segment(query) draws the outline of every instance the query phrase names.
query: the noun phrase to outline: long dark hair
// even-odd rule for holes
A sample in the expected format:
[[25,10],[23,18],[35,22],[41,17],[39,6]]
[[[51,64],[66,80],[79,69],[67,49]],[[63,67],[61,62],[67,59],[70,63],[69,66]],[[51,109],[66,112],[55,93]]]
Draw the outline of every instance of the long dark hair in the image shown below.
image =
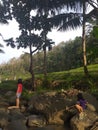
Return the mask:
[[81,100],[80,99],[84,100],[84,98],[82,94],[83,93],[78,93],[77,98],[77,100]]

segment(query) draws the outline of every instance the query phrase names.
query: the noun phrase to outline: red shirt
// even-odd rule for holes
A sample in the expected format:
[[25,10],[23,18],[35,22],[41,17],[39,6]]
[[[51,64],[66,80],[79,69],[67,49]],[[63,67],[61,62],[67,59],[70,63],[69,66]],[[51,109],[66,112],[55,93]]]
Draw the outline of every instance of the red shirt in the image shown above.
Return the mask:
[[20,83],[18,84],[17,93],[22,93],[22,91],[23,85]]

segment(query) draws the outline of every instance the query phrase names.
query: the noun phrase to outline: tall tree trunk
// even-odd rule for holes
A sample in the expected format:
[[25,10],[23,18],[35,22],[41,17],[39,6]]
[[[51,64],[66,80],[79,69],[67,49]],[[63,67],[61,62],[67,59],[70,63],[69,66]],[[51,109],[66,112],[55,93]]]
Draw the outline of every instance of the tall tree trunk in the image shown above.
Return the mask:
[[[35,90],[34,81],[35,80],[34,77],[33,64],[32,49],[32,47],[31,42],[29,47],[30,51],[30,66],[29,70],[31,75],[31,90],[35,91],[33,90]],[[30,36],[31,35],[31,31],[29,31]]]
[[46,46],[47,48],[46,43],[47,45],[46,40],[46,34],[45,32],[44,38],[45,42],[44,47],[44,71],[43,69],[44,73],[44,76],[43,87],[46,88],[49,86],[47,80],[47,53]]
[[47,63],[46,59],[47,61],[46,52],[46,33],[44,37],[45,38],[45,42],[44,51],[44,79],[47,79]]
[[[47,56],[46,51],[46,46],[47,42],[46,44],[47,36],[46,30],[44,30],[44,39],[45,43],[44,52],[44,79],[46,82],[47,78],[47,57],[46,54]],[[47,15],[48,11],[47,8],[48,10],[47,6],[48,8],[48,1],[46,1],[45,5],[46,3],[45,10],[45,14],[47,17],[48,13]]]
[[46,79],[47,75],[47,68],[46,63],[47,65],[46,60],[46,50],[44,50],[44,76]]
[[82,39],[83,53],[83,63],[84,69],[84,73],[87,77],[88,74],[87,63],[86,50],[86,42],[85,29],[86,26],[85,17],[86,5],[85,0],[84,0],[83,5],[83,20],[82,33]]

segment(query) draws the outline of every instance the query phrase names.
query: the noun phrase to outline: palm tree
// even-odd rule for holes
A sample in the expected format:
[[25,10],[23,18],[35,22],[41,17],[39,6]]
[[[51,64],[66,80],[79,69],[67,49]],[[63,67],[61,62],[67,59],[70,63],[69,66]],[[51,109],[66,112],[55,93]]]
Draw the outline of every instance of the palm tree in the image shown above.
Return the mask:
[[[54,2],[49,0],[42,2],[44,3],[40,3],[40,1],[39,0],[35,1],[37,2],[33,1],[36,2],[32,4],[34,5],[35,3],[35,8],[37,5],[38,9],[38,13],[41,14],[45,14],[50,12],[53,17],[50,17],[49,19],[54,27],[58,28],[58,30],[62,30],[64,31],[68,29],[76,29],[78,27],[82,26],[82,12],[79,13],[78,11],[81,10],[82,6],[83,8],[83,4],[82,2],[77,0],[73,1],[71,0],[67,1],[63,1],[63,0],[62,1],[58,0],[53,3]],[[66,13],[62,13],[61,9],[63,9],[63,12],[66,11]],[[74,12],[68,11],[66,10],[71,10]],[[44,53],[45,55],[47,54],[45,53]],[[80,7],[79,5],[80,2]],[[76,9],[77,7],[77,11]],[[46,51],[46,48],[45,49]]]
[[[37,9],[37,15],[41,16],[45,16],[45,15],[49,14],[52,16],[50,17],[46,17],[46,19],[48,18],[50,24],[51,22],[52,26],[54,26],[60,28],[57,30],[64,30],[72,28],[73,29],[82,25],[83,13],[82,14],[81,9],[83,6],[83,0],[66,0],[68,1],[62,0],[58,0],[54,1],[50,0],[42,0],[44,1],[36,0],[27,1],[25,2],[26,1],[21,1],[17,0],[17,2],[14,1],[13,0],[14,4],[18,3],[19,6],[19,3],[21,7],[22,4],[23,14],[23,16],[20,9],[20,7],[19,8],[19,13],[17,9],[17,4],[15,8],[15,6],[14,5],[14,9],[13,13],[16,18],[17,17],[18,22],[20,22],[21,26],[21,28],[20,29],[25,27],[27,30],[28,25],[30,24],[29,23],[27,19],[27,17],[23,17],[29,14],[32,9]],[[44,39],[48,38],[46,36],[47,32],[45,32]],[[29,26],[33,29],[34,29],[34,26]],[[86,0],[86,2],[88,2],[91,0]],[[65,13],[63,13],[65,11],[67,12]],[[16,12],[18,15],[16,16]],[[63,12],[62,13],[62,8],[63,10]],[[20,19],[22,18],[23,20]]]
[[86,9],[86,5],[85,0],[83,0],[83,19],[82,32],[82,40],[83,54],[83,62],[84,68],[84,72],[86,76],[88,75],[87,62],[86,49],[86,37],[85,32],[86,28],[85,30],[86,24],[86,13],[85,15]]
[[[88,1],[88,2],[94,9],[91,11],[86,15],[86,10],[87,2],[84,1],[86,0],[83,0],[83,20],[82,24],[83,22],[82,29],[82,39],[83,53],[83,58],[84,72],[87,77],[88,75],[87,62],[86,49],[86,36],[85,29],[86,31],[85,27],[86,29],[86,23],[88,20],[89,18],[91,22],[91,20],[92,17],[96,17],[97,19],[98,15],[97,17],[98,13],[98,8],[96,8],[95,4],[94,6],[95,2],[93,1]],[[97,4],[98,7],[98,0],[96,4]]]
[[[83,32],[82,34],[83,38],[82,42],[83,50],[83,60],[84,72],[86,76],[88,73],[87,65],[86,48],[85,30],[85,28],[86,20],[93,15],[94,15],[95,10],[97,13],[95,14],[98,14],[98,8],[96,8],[95,3],[98,7],[98,2],[97,0],[96,4],[94,0],[93,1],[89,0],[84,1],[82,0],[67,0],[69,1],[61,0],[63,1],[59,0],[54,1],[56,2],[49,0],[46,1],[46,0],[42,2],[43,1],[36,0],[36,2],[34,1],[33,5],[38,8],[39,8],[39,12],[41,12],[45,13],[46,10],[46,6],[45,5],[47,1],[47,8],[48,8],[47,10],[51,12],[51,14],[58,14],[53,16],[55,17],[50,18],[51,21],[54,26],[60,28],[57,30],[64,30],[64,31],[68,29],[75,29],[80,26],[82,26],[82,30]],[[85,4],[88,2],[94,9],[93,11],[89,12],[89,14],[86,14],[86,9]],[[63,14],[61,10],[63,9],[63,13],[64,12],[64,10],[68,13],[64,13]],[[83,12],[81,12],[81,9],[83,9]],[[71,9],[74,12],[70,12]],[[68,10],[70,11],[66,11],[65,8]]]
[[52,49],[52,44],[54,44],[54,43],[51,38],[50,40],[47,36],[48,32],[51,31],[52,25],[50,21],[49,23],[48,14],[48,13],[44,15],[39,16],[43,19],[42,20],[38,22],[41,22],[41,30],[42,30],[41,34],[40,34],[42,38],[43,44],[44,58],[44,67],[43,65],[44,69],[43,72],[44,70],[44,79],[47,80],[47,47],[49,51],[50,50]]
[[[61,15],[54,16],[58,13],[56,12],[58,12],[62,9],[59,8],[63,8],[63,7],[65,4],[66,2],[66,6],[67,8],[70,6],[68,6],[70,3],[70,2],[66,1],[68,2],[63,1],[63,2],[58,0],[54,2],[55,1],[47,0],[42,0],[44,1],[36,0],[38,1],[33,0],[31,1],[32,5],[31,4],[32,8],[33,9],[37,9],[37,13],[38,19],[40,19],[38,23],[37,24],[37,28],[41,23],[41,25],[40,29],[42,30],[41,34],[43,41],[44,58],[44,76],[46,81],[47,77],[46,79],[47,75],[47,64],[46,59],[47,61],[46,54],[46,47],[52,48],[51,47],[51,46],[53,43],[54,42],[49,42],[48,38],[47,37],[48,32],[52,30],[51,29],[54,27],[52,26],[60,26],[60,23],[62,23],[62,18],[64,19],[65,18],[61,16],[65,16],[64,15],[59,16]],[[71,22],[71,21],[68,23],[66,27],[68,26],[69,28],[69,25],[68,24],[74,28],[74,26],[78,26],[82,23],[81,22],[77,16],[77,14],[69,13],[67,13],[65,14],[66,19],[65,17],[66,20],[69,19],[69,21],[71,17],[75,18],[76,16],[76,18],[75,22]],[[72,1],[71,0],[71,3],[72,4],[77,4]],[[59,22],[56,22],[56,18],[57,20]],[[61,4],[58,4],[59,3]]]

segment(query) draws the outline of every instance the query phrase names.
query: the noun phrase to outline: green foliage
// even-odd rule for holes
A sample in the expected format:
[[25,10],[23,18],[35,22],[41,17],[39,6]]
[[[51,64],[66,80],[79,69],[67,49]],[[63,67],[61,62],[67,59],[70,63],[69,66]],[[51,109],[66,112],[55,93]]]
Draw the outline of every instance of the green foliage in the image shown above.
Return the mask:
[[97,56],[98,58],[98,40],[97,36],[98,38],[97,34],[98,35],[97,31],[98,27],[94,27],[93,30],[92,30],[87,38],[87,53],[88,51],[87,55],[88,61],[89,64],[94,63],[98,63]]
[[31,87],[32,83],[31,78],[28,78],[24,80],[24,88],[28,90],[31,90]]
[[0,0],[0,23],[5,24],[7,24],[9,19],[11,20],[12,19],[10,11],[9,1],[5,0]]
[[92,79],[88,79],[89,87],[90,85],[90,90],[92,93],[96,92],[97,88],[96,90],[96,85],[94,81]]
[[[67,70],[74,68],[76,68],[82,66],[82,54],[81,39],[82,41],[81,37],[76,37],[75,40],[72,41],[72,40],[65,42],[63,42],[58,45],[54,47],[53,47],[52,51],[48,52],[47,55],[47,72],[55,72]],[[34,55],[34,65],[35,67],[34,66],[35,73],[43,73],[43,57],[44,57],[42,52],[40,52]]]
[[[98,84],[97,80],[98,72],[98,64],[94,64],[96,65],[92,65],[88,66],[89,73],[90,75],[89,77],[85,77],[83,69],[83,67],[75,69],[72,69],[68,71],[64,71],[58,72],[48,73],[47,78],[49,82],[48,86],[51,86],[49,87],[51,90],[55,90],[66,89],[73,88],[80,89],[86,91],[86,90],[89,91],[96,91]],[[38,74],[36,78],[41,79],[42,82],[44,78],[44,76],[43,75]],[[38,88],[43,89],[45,89],[41,86]]]
[[[63,89],[67,90],[65,89],[75,88],[80,90],[80,89],[84,91],[88,91],[95,95],[96,97],[98,94],[98,86],[97,88],[98,84],[98,64],[94,64],[96,65],[92,65],[88,66],[88,68],[90,75],[89,77],[85,77],[84,74],[83,69],[82,67],[77,69],[73,69],[69,71],[65,71],[59,72],[48,73],[47,77],[47,81],[45,83],[44,79],[44,75],[37,74],[36,77],[36,82],[40,80],[41,82],[40,86],[39,84],[37,85],[35,90],[37,93],[41,92],[52,91],[50,90],[54,91],[54,90],[58,91],[62,89]],[[10,80],[8,81],[2,81],[0,84],[0,89],[2,93],[3,91],[3,93],[10,90],[15,91],[16,91],[17,85],[17,81]],[[31,79],[28,78],[23,80],[23,84],[24,88],[23,89],[23,93],[22,98],[26,98],[24,99],[29,100],[32,96],[34,93],[30,91],[29,87]]]
[[48,79],[44,79],[42,82],[42,87],[47,89],[50,88],[50,83]]
[[7,80],[9,81],[2,81],[0,84],[0,89],[2,94],[2,90],[4,93],[4,91],[13,90],[11,91],[16,91],[17,87],[17,81],[11,80]]
[[93,30],[93,34],[98,41],[98,27],[96,26],[94,26]]
[[26,101],[30,100],[31,96],[32,98],[33,93],[27,90],[28,89],[23,89],[22,98],[23,99],[28,100]]
[[[82,57],[81,37],[76,37],[75,40],[71,40],[66,42],[63,42],[58,45],[53,47],[52,51],[49,51],[47,54],[47,71],[48,73],[52,72],[56,72],[68,70],[73,69],[74,72],[74,68],[78,68],[82,66],[83,66]],[[21,57],[17,59],[15,58],[11,59],[7,64],[1,64],[0,67],[0,73],[2,80],[4,79],[5,81],[6,77],[8,80],[10,76],[10,79],[14,79],[15,75],[17,77],[15,78],[22,77],[24,78],[22,79],[26,79],[30,75],[28,71],[29,71],[29,54],[24,54],[20,56]],[[88,63],[91,64],[98,63],[98,47],[96,47],[91,41],[91,43],[87,45],[89,46],[87,52]],[[43,73],[43,52],[39,52],[35,54],[34,54],[33,58],[34,64],[34,72],[35,74],[39,74]],[[96,52],[95,50],[96,48]],[[83,71],[83,68],[82,69]]]

